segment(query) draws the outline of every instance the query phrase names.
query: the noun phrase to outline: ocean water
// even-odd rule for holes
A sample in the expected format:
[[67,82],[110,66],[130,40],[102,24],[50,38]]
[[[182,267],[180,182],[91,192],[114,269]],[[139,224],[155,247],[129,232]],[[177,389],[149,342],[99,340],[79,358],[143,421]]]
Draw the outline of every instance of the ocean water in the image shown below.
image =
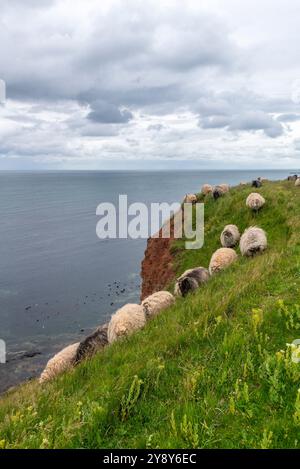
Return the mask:
[[273,171],[162,171],[158,172],[124,171],[0,172],[0,339],[5,340],[7,348],[7,363],[0,365],[0,392],[39,373],[51,355],[66,345],[82,339],[96,326],[104,323],[117,308],[126,303],[139,301],[140,289],[140,266],[146,245],[146,239],[110,239],[100,240],[96,235],[96,225],[99,218],[96,214],[96,208],[100,202],[111,202],[118,206],[118,194],[127,194],[129,204],[133,202],[144,202],[149,206],[151,202],[179,202],[187,192],[198,192],[203,183],[214,184],[224,182],[234,185],[243,180],[249,181],[260,175],[272,179],[286,178],[290,171]]

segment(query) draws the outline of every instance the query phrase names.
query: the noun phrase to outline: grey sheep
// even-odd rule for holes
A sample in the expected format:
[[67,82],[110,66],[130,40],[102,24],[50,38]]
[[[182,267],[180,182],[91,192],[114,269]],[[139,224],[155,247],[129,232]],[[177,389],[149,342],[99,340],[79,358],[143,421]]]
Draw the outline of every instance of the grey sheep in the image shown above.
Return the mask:
[[174,292],[176,296],[180,296],[185,297],[188,293],[193,291],[197,289],[202,284],[203,284],[209,280],[210,276],[209,272],[206,268],[202,267],[198,267],[196,268],[190,269],[184,272],[176,281]]
[[261,180],[257,179],[255,180],[253,180],[252,183],[252,187],[258,188],[262,187],[262,183]]
[[239,230],[237,226],[232,224],[230,224],[226,226],[225,227],[221,234],[220,239],[222,247],[231,248],[235,247],[238,243],[240,239],[240,234]]
[[82,341],[81,341],[77,350],[75,360],[75,364],[77,364],[88,357],[89,358],[91,357],[108,345],[108,339],[107,335],[108,329],[108,322],[96,329],[93,333],[88,336]]
[[251,257],[258,253],[263,252],[267,247],[267,237],[265,232],[263,229],[253,226],[255,227],[250,227],[246,229],[242,236],[240,240],[240,249],[243,256]]
[[213,188],[212,195],[214,199],[215,200],[216,200],[221,197],[223,196],[224,192],[220,186],[216,186]]

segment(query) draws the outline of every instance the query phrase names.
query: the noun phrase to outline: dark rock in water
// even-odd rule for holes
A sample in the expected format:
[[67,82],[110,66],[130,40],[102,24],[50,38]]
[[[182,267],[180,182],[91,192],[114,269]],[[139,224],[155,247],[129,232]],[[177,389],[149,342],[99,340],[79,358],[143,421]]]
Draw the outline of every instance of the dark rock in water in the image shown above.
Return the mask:
[[108,343],[107,334],[108,327],[108,323],[99,327],[90,335],[80,342],[76,355],[75,360],[75,364],[77,364],[86,358],[95,355],[99,351],[103,349]]
[[110,304],[111,306],[114,305],[114,302],[111,302]]
[[13,361],[29,358],[32,358],[39,355],[43,355],[42,354],[40,351],[34,350],[29,351],[15,352],[11,357],[10,354],[8,360],[7,358],[7,363],[9,363]]
[[33,306],[28,306],[26,307],[25,308],[26,312],[27,311],[31,309],[32,307]]
[[21,358],[32,358],[38,355],[41,355],[41,352],[39,351],[27,351],[29,352],[25,352]]

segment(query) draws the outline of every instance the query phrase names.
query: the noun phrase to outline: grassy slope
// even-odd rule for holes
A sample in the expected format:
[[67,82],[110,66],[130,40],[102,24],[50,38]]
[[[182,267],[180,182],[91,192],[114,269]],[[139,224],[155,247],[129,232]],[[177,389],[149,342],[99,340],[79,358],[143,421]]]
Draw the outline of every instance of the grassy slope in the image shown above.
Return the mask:
[[[300,190],[287,182],[266,183],[260,191],[268,202],[256,217],[245,208],[245,198],[251,191],[250,187],[235,188],[225,197],[215,202],[207,199],[206,210],[205,246],[201,251],[184,251],[182,241],[176,244],[178,273],[190,267],[200,265],[207,266],[212,253],[219,245],[220,232],[226,223],[236,223],[242,231],[249,225],[257,224],[268,232],[269,248],[265,254],[250,260],[240,257],[236,264],[212,279],[206,286],[163,313],[137,334],[107,349],[92,360],[43,387],[34,382],[25,385],[3,398],[0,404],[0,447],[146,447],[150,448],[185,447],[225,448],[262,447],[300,447],[300,397],[296,403],[300,377],[300,364],[294,364],[290,359],[286,344],[300,337],[300,314],[296,306],[300,283]],[[286,308],[280,306],[279,300],[284,300]]]

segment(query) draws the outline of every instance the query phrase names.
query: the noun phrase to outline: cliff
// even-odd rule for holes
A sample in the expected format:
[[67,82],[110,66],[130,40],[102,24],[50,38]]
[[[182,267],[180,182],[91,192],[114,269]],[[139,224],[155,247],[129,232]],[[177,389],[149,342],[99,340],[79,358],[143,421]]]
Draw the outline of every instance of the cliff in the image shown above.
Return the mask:
[[165,289],[175,276],[174,267],[174,259],[171,253],[171,246],[173,238],[168,239],[164,238],[149,238],[147,242],[147,246],[141,268],[141,276],[142,280],[141,291],[141,300],[157,291]]

